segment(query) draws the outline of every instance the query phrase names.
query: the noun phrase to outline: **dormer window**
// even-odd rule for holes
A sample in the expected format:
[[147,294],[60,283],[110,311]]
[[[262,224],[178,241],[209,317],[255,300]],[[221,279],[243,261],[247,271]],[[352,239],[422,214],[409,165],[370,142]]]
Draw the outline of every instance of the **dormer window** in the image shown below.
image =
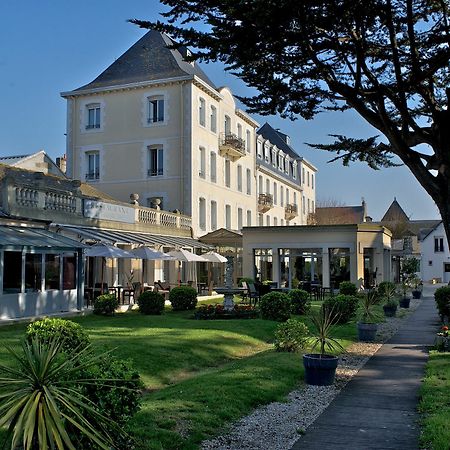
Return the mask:
[[95,103],[97,104],[90,104],[86,106],[87,110],[87,120],[86,129],[99,129],[100,127],[100,104]]
[[153,97],[149,97],[148,102],[148,123],[150,124],[155,123],[164,122],[164,98],[161,96],[155,96]]

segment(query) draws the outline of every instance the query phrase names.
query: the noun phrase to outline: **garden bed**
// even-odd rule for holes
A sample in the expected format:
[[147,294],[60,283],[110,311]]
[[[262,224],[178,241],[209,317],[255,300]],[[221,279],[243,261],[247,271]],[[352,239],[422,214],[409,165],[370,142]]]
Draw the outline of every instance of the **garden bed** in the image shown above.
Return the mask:
[[250,305],[234,305],[234,308],[231,310],[225,310],[222,304],[211,304],[209,305],[202,305],[196,309],[194,314],[194,318],[198,320],[215,320],[238,319],[255,319],[259,317],[259,310]]

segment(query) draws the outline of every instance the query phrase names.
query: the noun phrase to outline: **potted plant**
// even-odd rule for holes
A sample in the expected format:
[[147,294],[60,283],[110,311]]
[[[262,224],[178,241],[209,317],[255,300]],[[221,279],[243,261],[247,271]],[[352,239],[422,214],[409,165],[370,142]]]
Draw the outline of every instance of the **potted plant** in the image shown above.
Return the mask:
[[423,285],[421,280],[419,277],[415,276],[413,277],[412,277],[410,281],[412,286],[412,293],[413,299],[420,299],[422,294]]
[[385,317],[395,317],[398,305],[397,295],[396,288],[395,284],[391,282],[386,281],[379,284],[378,293],[382,303],[383,303],[383,309]]
[[358,337],[360,341],[373,342],[375,338],[378,326],[379,314],[375,309],[379,302],[378,292],[374,291],[369,292],[361,298],[359,314],[360,320],[357,324],[358,330]]
[[395,317],[398,305],[398,302],[394,296],[393,298],[385,299],[385,302],[383,306],[383,309],[385,317]]
[[400,286],[401,295],[402,295],[399,301],[399,306],[402,308],[409,308],[410,304],[410,299],[407,294],[410,288],[409,281],[405,276]]
[[335,324],[337,318],[332,309],[322,307],[319,313],[311,314],[310,318],[314,327],[313,334],[308,340],[312,350],[319,348],[321,353],[312,353],[303,355],[303,361],[305,372],[305,381],[307,384],[325,386],[333,384],[335,378],[335,374],[338,362],[338,356],[327,354],[325,350],[332,351],[339,349],[343,350],[342,345],[335,339],[331,337],[332,326]]
[[403,296],[400,300],[400,307],[405,308],[409,308],[410,304],[410,299],[407,295],[407,291],[413,287],[413,280],[417,278],[416,273],[419,269],[420,265],[420,261],[414,257],[410,257],[402,260],[402,288]]

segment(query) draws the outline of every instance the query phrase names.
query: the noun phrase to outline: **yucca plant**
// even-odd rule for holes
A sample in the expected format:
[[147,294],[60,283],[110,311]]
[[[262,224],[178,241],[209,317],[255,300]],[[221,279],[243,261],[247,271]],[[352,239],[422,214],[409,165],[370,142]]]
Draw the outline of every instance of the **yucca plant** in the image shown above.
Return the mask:
[[11,348],[7,348],[16,367],[0,366],[0,427],[7,426],[11,442],[11,450],[18,448],[29,450],[55,449],[60,450],[77,450],[71,441],[66,424],[86,436],[101,449],[109,450],[114,446],[107,434],[103,432],[103,425],[108,419],[96,411],[93,403],[80,393],[80,385],[96,381],[79,379],[82,369],[95,364],[99,357],[92,354],[90,346],[75,349],[70,355],[61,351],[61,342],[58,338],[44,344],[36,338],[31,341],[22,343],[22,351],[18,352]]
[[376,291],[370,291],[361,298],[360,303],[360,307],[359,316],[362,323],[375,323],[381,319],[380,313],[376,310],[376,306],[379,304],[380,300],[379,296],[378,296]]
[[330,336],[334,325],[338,319],[338,315],[334,312],[334,308],[325,308],[322,306],[319,313],[313,313],[309,316],[314,326],[314,330],[311,331],[313,335],[308,339],[312,350],[320,347],[320,355],[325,355],[327,349],[332,352],[336,350],[344,350],[343,346],[339,342],[339,341]]

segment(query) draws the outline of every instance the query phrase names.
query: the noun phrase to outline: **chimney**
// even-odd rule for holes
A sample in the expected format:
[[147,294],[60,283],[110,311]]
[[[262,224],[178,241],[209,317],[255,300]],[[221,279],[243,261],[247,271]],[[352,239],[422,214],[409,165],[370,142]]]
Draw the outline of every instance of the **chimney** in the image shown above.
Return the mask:
[[65,154],[61,157],[57,157],[56,160],[56,164],[61,171],[65,174],[66,173],[67,163],[67,159]]

